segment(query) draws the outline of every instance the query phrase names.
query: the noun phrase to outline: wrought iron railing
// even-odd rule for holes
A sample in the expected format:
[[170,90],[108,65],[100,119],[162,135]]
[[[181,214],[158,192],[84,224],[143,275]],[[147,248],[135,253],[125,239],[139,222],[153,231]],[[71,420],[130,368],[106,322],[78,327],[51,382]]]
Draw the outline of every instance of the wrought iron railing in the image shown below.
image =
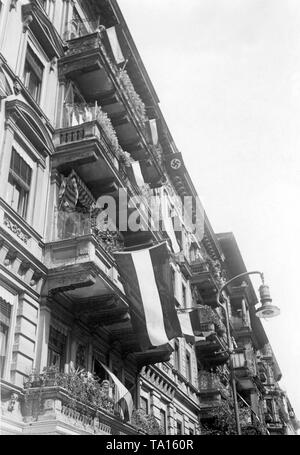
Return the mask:
[[123,249],[124,245],[123,241],[119,232],[111,220],[100,221],[97,225],[97,219],[89,213],[85,213],[77,211],[67,212],[68,211],[57,210],[54,214],[54,218],[51,241],[53,242],[58,241],[81,237],[83,236],[92,235],[100,246],[110,253],[121,250]]

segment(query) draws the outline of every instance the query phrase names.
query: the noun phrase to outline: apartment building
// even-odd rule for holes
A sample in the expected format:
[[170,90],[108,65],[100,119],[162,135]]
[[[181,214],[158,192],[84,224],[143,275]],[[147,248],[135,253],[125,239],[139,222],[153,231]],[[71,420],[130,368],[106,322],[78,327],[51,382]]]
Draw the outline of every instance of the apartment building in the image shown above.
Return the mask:
[[[231,397],[228,342],[222,309],[218,306],[217,293],[227,279],[246,270],[232,234],[214,233],[160,109],[159,100],[116,1],[112,0],[18,0],[1,0],[0,5],[0,290],[1,316],[1,434],[178,434],[197,435],[213,426],[218,406]],[[298,424],[284,392],[280,391],[285,414],[278,412],[271,385],[260,380],[260,369],[272,370],[276,384],[279,379],[274,355],[267,356],[268,339],[259,320],[255,315],[256,295],[249,279],[245,285],[241,282],[226,290],[231,303],[231,326],[236,345],[234,361],[240,399],[248,409],[247,429],[256,429],[256,419],[266,432],[294,432]],[[153,316],[141,289],[150,289],[163,320],[162,329],[169,328],[165,343],[161,343],[149,335],[149,321]],[[195,338],[184,336],[179,316],[195,306],[197,330]],[[146,259],[149,273],[143,283],[137,265],[137,251]],[[119,264],[127,258],[135,265],[133,274]],[[189,202],[187,218],[181,216],[184,198]],[[155,225],[154,211],[159,205],[161,220]],[[159,285],[150,288],[152,276]]]

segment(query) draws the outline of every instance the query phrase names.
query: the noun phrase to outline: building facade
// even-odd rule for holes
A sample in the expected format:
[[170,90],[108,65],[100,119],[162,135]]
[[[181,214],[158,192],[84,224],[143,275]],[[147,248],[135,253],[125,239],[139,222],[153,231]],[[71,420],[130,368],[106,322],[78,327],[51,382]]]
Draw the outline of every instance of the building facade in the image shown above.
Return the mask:
[[[1,315],[1,434],[174,434],[197,435],[207,432],[234,432],[215,420],[225,402],[232,416],[228,343],[222,309],[218,306],[217,293],[226,280],[247,270],[232,234],[215,234],[200,203],[189,202],[187,218],[182,216],[182,201],[198,201],[197,193],[159,107],[159,101],[116,0],[0,0],[0,293]],[[290,434],[297,431],[297,420],[287,396],[278,385],[281,374],[263,327],[255,315],[256,295],[249,279],[229,287],[231,332],[235,341],[234,362],[243,430],[251,433]],[[151,247],[165,242],[169,252],[169,267],[176,313],[197,307],[198,332],[194,341],[181,334],[163,345],[141,347],[132,317],[142,320],[144,311],[134,305],[115,257],[117,251],[128,252]],[[156,205],[160,205],[162,222],[155,226],[154,213]],[[128,415],[128,401],[120,383],[132,398],[134,411]]]

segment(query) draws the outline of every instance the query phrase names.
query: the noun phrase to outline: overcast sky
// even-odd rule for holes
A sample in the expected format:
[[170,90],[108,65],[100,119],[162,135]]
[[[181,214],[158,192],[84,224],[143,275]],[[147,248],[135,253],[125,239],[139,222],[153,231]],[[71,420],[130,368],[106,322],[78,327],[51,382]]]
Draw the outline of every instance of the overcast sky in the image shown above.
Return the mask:
[[[264,272],[266,281],[270,287],[274,303],[281,308],[281,315],[263,323],[283,373],[281,385],[288,393],[297,415],[300,419],[300,393],[299,388],[300,366],[300,272],[299,268],[300,254],[299,242],[300,226],[299,204],[300,194],[300,2],[295,0],[164,0],[119,0],[119,4],[159,97],[162,110],[178,148],[183,153],[185,162],[210,219],[215,232],[232,231],[235,235],[248,270],[258,269]],[[253,285],[258,288],[260,282],[253,278]]]

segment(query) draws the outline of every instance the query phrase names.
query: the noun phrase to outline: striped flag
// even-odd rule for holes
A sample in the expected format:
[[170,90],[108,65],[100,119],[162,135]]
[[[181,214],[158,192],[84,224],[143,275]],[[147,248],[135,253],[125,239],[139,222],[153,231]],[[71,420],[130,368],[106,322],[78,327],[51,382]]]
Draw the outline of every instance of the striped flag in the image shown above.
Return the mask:
[[123,55],[122,50],[120,46],[118,37],[117,33],[117,29],[115,26],[108,28],[106,30],[107,35],[110,45],[112,51],[116,62],[118,64],[122,63],[126,60],[125,59]]
[[156,119],[150,119],[147,123],[148,130],[152,145],[157,145],[158,143],[158,135]]
[[[100,363],[101,365],[111,378],[115,385],[116,389],[116,403],[118,403],[121,407],[125,415],[127,414],[127,419],[124,420],[130,420],[131,418],[132,413],[133,409],[133,400],[131,395],[127,388],[123,385],[123,384],[111,371],[108,367],[101,362]],[[125,409],[124,407],[125,404]]]
[[184,312],[184,308],[182,313],[179,312],[178,317],[180,322],[182,333],[188,342],[194,343],[196,342],[198,337],[202,335],[200,322],[199,311],[196,309],[189,312]]
[[59,207],[62,208],[67,211],[74,211],[78,201],[79,193],[77,184],[76,177],[71,174],[68,178],[64,178],[61,185],[59,192],[59,198],[60,202]]
[[133,327],[137,335],[140,345],[141,350],[144,351],[152,347],[158,346],[166,344],[172,339],[181,335],[181,330],[175,306],[175,301],[172,280],[171,269],[169,263],[169,254],[166,243],[165,243],[146,249],[129,252],[121,252],[115,253],[116,260],[123,279],[125,289],[130,302],[130,310]]
[[162,214],[163,228],[167,234],[170,239],[173,251],[176,255],[178,253],[182,250],[181,249],[177,241],[176,235],[175,233],[172,219],[170,209],[171,204],[166,191],[162,187],[160,190],[161,216]]

